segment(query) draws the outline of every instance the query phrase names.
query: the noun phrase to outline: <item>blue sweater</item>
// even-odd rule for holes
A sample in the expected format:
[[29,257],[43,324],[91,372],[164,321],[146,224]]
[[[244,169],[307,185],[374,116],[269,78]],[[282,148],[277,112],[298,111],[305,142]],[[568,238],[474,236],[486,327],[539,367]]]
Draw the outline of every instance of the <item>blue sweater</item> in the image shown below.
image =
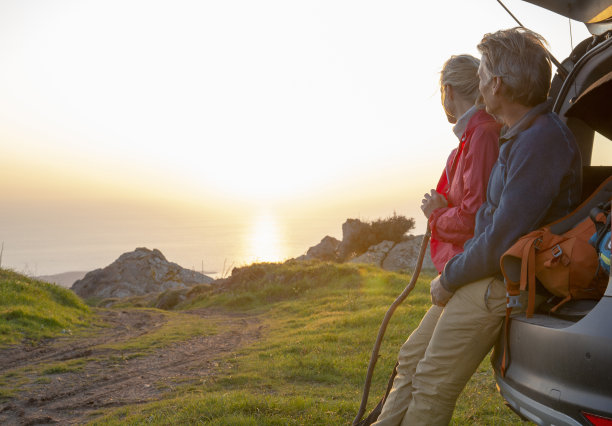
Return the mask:
[[489,180],[486,201],[479,209],[476,217],[474,237],[465,243],[463,252],[455,256],[447,263],[441,276],[441,283],[448,291],[455,291],[465,285],[483,278],[500,274],[500,257],[518,238],[571,212],[580,200],[582,180],[582,167],[579,149],[572,133],[556,114],[549,112],[549,104],[543,103],[533,108],[514,126],[501,133],[499,158],[493,167]]

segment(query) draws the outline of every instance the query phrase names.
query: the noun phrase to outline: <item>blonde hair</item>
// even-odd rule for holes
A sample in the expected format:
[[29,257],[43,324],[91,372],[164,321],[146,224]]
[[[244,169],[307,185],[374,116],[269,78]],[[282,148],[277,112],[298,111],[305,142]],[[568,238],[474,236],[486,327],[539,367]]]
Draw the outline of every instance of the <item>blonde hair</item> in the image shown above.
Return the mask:
[[504,95],[512,101],[527,106],[534,106],[545,101],[548,95],[552,73],[551,64],[546,47],[546,41],[542,36],[532,31],[519,27],[485,34],[477,48],[482,54],[482,60],[489,77],[501,77],[505,87]]
[[480,60],[471,55],[465,54],[460,55],[453,55],[445,62],[440,73],[440,86],[444,95],[444,87],[448,85],[452,86],[454,91],[471,102],[475,103],[480,96],[478,71]]

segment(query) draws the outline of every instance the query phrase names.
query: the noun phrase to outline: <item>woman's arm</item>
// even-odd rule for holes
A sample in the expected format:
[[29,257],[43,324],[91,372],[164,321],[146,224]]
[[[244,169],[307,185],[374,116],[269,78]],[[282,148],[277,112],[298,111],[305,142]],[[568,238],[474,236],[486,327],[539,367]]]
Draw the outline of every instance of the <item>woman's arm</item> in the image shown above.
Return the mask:
[[486,190],[490,172],[497,158],[499,150],[498,146],[499,128],[496,123],[487,123],[476,128],[466,146],[459,161],[463,163],[463,175],[455,175],[454,179],[462,179],[464,191],[461,200],[451,207],[444,207],[434,210],[430,217],[430,226],[432,230],[432,236],[440,241],[448,242],[461,246],[473,236],[476,213],[486,198]]

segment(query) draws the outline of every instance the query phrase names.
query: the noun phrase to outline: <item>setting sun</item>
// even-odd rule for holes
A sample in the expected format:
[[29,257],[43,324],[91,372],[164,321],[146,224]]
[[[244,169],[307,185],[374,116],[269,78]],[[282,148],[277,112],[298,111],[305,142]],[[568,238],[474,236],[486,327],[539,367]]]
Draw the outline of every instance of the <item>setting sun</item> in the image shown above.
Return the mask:
[[283,257],[286,256],[286,251],[282,245],[282,240],[278,223],[273,215],[268,212],[262,212],[254,218],[252,229],[249,236],[248,253],[250,253],[247,263],[258,262],[271,262],[283,260]]

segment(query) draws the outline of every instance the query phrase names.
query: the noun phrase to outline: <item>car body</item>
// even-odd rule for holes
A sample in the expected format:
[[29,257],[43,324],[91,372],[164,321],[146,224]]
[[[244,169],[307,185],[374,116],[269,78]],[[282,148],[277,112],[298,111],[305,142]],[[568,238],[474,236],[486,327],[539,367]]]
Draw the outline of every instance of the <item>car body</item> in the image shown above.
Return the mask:
[[[553,314],[545,311],[551,304],[546,304],[530,318],[520,315],[511,317],[507,337],[510,360],[503,378],[501,372],[505,332],[500,336],[491,358],[499,391],[511,408],[522,417],[541,425],[612,425],[612,277],[604,295],[599,301],[581,300],[569,302]],[[577,46],[569,57],[562,62],[564,70],[558,71],[553,79],[551,94],[554,100],[553,109],[572,131],[576,137],[583,159],[583,195],[587,196],[612,175],[612,158],[597,158],[597,144],[612,144],[612,2],[608,0],[527,0],[554,12],[584,22],[592,35]],[[612,199],[612,180],[605,189],[576,215],[584,217],[595,203]],[[565,232],[560,228],[552,231]]]

